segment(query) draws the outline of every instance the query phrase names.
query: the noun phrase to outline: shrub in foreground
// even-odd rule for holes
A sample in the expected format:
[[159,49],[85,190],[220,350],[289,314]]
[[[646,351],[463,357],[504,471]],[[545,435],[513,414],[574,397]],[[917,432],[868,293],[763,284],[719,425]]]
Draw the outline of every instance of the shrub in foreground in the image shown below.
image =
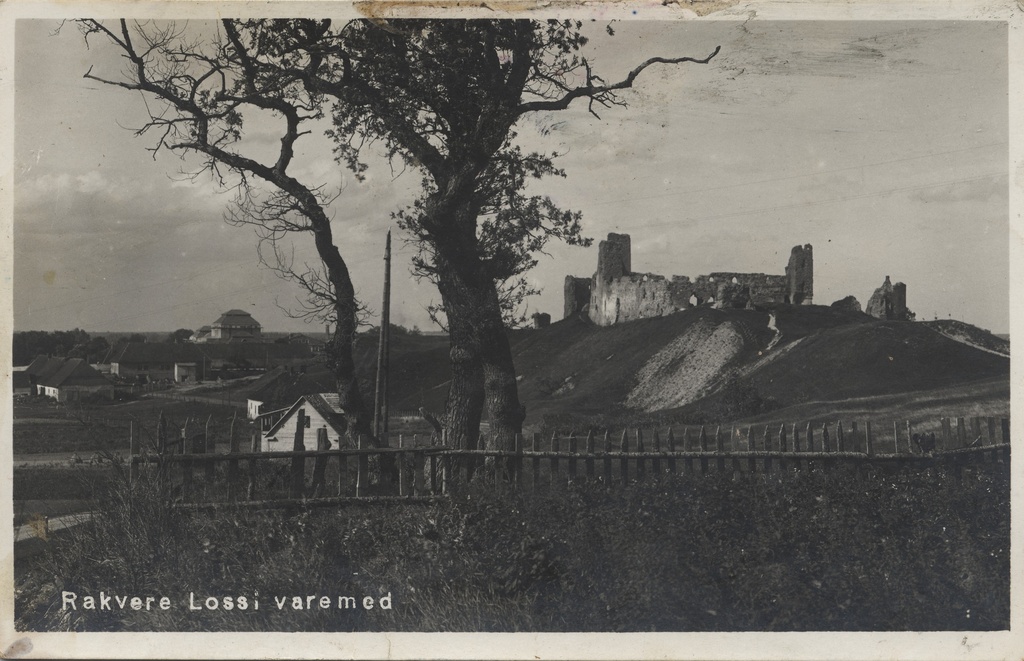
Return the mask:
[[[57,583],[18,600],[21,628],[90,630],[487,631],[987,630],[1009,626],[1009,481],[993,467],[959,481],[943,471],[864,478],[847,471],[751,477],[737,482],[719,475],[619,488],[583,483],[540,494],[513,495],[473,486],[447,499],[424,505],[365,505],[336,510],[188,513],[173,509],[152,488],[122,482],[105,497],[98,520],[49,552],[43,568]],[[100,589],[115,593],[167,595],[175,606],[165,611],[62,611],[59,593],[96,594]],[[273,596],[387,596],[392,608],[277,609]],[[260,595],[260,610],[188,610],[188,595]]]

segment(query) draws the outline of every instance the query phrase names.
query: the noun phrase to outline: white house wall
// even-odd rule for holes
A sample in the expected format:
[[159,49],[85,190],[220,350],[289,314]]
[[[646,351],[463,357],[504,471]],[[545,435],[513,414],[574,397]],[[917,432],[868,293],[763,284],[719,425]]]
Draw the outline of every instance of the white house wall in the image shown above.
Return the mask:
[[[298,416],[297,411],[286,417],[273,436],[278,440],[273,440],[264,434],[261,440],[261,451],[290,451],[294,449],[294,440]],[[304,430],[303,442],[305,450],[316,450],[318,429],[327,428],[331,449],[337,449],[339,445],[339,438],[337,433],[328,425],[326,420],[311,406],[305,406],[304,409],[310,420],[310,426]]]

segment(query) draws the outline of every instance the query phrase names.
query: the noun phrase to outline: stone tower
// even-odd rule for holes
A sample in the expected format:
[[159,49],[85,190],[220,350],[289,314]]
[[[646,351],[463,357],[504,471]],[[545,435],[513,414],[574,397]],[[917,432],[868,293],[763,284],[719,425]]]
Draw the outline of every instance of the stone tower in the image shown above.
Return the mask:
[[813,301],[813,254],[811,245],[807,244],[802,247],[798,245],[793,247],[786,269],[787,291],[786,295],[789,302],[795,305],[810,305]]
[[598,262],[596,279],[608,281],[631,273],[631,240],[629,235],[609,233],[607,239],[600,242],[599,247]]
[[866,313],[876,318],[886,320],[897,320],[901,321],[911,319],[906,303],[906,285],[900,281],[893,285],[888,274],[882,285],[872,295],[865,309]]
[[631,241],[629,235],[609,233],[607,239],[600,242],[599,247],[597,271],[593,279],[589,309],[589,317],[598,325],[609,325],[619,321],[619,300],[613,293],[617,281],[631,274]]

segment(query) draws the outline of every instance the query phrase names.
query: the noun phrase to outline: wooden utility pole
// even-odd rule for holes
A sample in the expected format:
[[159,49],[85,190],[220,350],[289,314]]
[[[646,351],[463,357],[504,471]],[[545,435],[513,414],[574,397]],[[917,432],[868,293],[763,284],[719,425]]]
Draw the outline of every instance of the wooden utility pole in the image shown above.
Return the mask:
[[391,232],[389,228],[387,235],[384,256],[384,282],[378,353],[374,411],[374,434],[378,439],[385,440],[388,429],[388,390],[390,319],[390,280],[391,248]]

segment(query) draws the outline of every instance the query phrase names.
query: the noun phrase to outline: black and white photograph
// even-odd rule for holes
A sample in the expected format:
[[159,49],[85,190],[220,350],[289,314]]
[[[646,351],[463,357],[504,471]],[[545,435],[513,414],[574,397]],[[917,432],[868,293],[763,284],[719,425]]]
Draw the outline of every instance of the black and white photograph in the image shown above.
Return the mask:
[[4,169],[6,384],[0,418],[8,454],[5,597],[0,648],[4,657],[269,658],[1020,658],[1019,545],[1011,517],[1012,456],[1011,327],[1019,323],[1010,288],[1021,271],[1021,6],[983,1],[938,11],[910,1],[882,8],[718,2],[448,8],[397,3],[10,5],[1,16],[8,41],[1,78],[11,156]]

